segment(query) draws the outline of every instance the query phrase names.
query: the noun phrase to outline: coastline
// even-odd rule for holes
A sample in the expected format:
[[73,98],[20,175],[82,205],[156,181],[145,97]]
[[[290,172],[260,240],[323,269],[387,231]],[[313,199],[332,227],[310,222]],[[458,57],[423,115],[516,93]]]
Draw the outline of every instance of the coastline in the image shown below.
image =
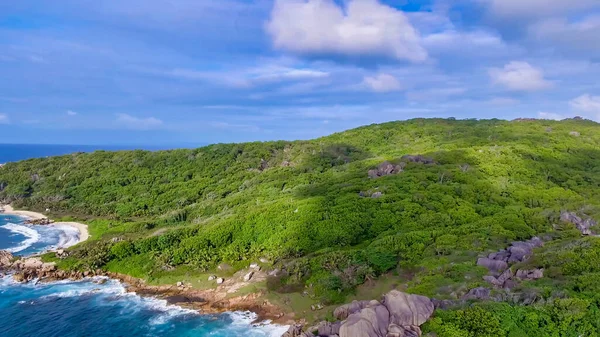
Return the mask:
[[[3,214],[10,215],[14,215],[24,217],[33,220],[47,219],[48,217],[41,213],[30,211],[19,210],[15,210],[11,205],[0,205],[0,208],[4,209]],[[52,226],[61,225],[68,226],[76,229],[79,233],[79,239],[78,243],[84,242],[89,239],[90,235],[89,236],[88,226],[85,224],[74,222],[56,222],[47,226]]]

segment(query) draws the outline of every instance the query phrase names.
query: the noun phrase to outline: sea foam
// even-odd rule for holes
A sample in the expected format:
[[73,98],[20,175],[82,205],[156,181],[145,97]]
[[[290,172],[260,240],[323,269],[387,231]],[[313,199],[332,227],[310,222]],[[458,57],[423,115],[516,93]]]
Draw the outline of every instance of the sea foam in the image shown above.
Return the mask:
[[23,235],[26,239],[20,242],[18,246],[5,249],[9,252],[14,253],[20,252],[27,249],[40,240],[40,234],[36,230],[31,227],[25,225],[9,223],[1,227],[5,228],[13,233]]

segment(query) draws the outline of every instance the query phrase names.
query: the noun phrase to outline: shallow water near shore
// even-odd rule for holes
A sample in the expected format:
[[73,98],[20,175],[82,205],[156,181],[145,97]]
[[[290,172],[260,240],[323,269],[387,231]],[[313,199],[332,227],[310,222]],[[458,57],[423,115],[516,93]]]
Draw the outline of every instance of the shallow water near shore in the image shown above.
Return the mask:
[[[132,293],[127,293],[122,284],[115,280],[109,280],[103,284],[96,283],[99,278],[76,281],[62,281],[45,284],[16,284],[9,275],[0,279],[0,319],[3,323],[0,327],[0,336],[73,337],[87,336],[92,337],[117,336],[178,336],[201,337],[205,336],[228,337],[238,336],[259,337],[280,337],[288,328],[275,325],[253,325],[252,321],[256,318],[255,314],[238,312],[215,315],[202,315],[194,311],[167,304],[165,300],[137,296]],[[20,227],[22,218],[0,215],[0,249],[17,249],[28,246],[16,253],[44,251],[53,247],[57,238],[48,239],[48,234],[31,226],[24,226],[37,232],[39,237]]]
[[4,214],[0,214],[0,250],[7,250],[12,253],[17,255],[24,256],[35,254],[60,247],[69,247],[79,242],[79,234],[78,230],[72,227],[58,224],[51,226],[28,225],[24,224],[25,218],[17,216]]

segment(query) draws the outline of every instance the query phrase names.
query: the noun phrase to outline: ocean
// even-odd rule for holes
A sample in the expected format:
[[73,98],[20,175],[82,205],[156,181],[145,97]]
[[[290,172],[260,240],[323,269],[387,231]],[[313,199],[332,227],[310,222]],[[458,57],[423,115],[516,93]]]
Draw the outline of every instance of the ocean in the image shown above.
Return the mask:
[[98,150],[113,151],[141,149],[153,151],[160,150],[164,150],[172,148],[167,146],[142,146],[124,145],[120,146],[116,145],[49,145],[27,144],[0,144],[0,163],[13,162],[33,158],[41,158],[51,156],[57,156],[69,154],[77,152],[93,152]]
[[[280,337],[288,328],[284,326],[261,324],[252,324],[256,317],[252,312],[234,312],[216,315],[204,315],[197,312],[170,305],[166,301],[147,297],[142,297],[126,292],[124,286],[114,279],[100,285],[97,278],[86,279],[81,281],[63,281],[45,284],[16,284],[10,275],[0,276],[0,337],[103,337],[107,336],[190,337]],[[79,232],[67,226],[33,226],[24,224],[25,219],[20,217],[0,214],[0,250],[7,250],[16,255],[25,256],[42,252],[58,247],[68,246],[78,242]]]

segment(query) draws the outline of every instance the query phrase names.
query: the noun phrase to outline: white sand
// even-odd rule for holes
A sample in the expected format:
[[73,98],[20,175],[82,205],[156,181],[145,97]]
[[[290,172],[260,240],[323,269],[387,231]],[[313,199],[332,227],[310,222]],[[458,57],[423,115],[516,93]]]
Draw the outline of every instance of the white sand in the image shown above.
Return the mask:
[[[43,214],[35,212],[15,210],[11,205],[0,205],[0,208],[4,208],[4,214],[12,215],[16,215],[24,217],[35,220],[49,218]],[[64,225],[72,227],[77,229],[80,233],[79,238],[79,243],[88,240],[89,238],[88,226],[84,224],[73,222],[58,222],[50,225]]]

